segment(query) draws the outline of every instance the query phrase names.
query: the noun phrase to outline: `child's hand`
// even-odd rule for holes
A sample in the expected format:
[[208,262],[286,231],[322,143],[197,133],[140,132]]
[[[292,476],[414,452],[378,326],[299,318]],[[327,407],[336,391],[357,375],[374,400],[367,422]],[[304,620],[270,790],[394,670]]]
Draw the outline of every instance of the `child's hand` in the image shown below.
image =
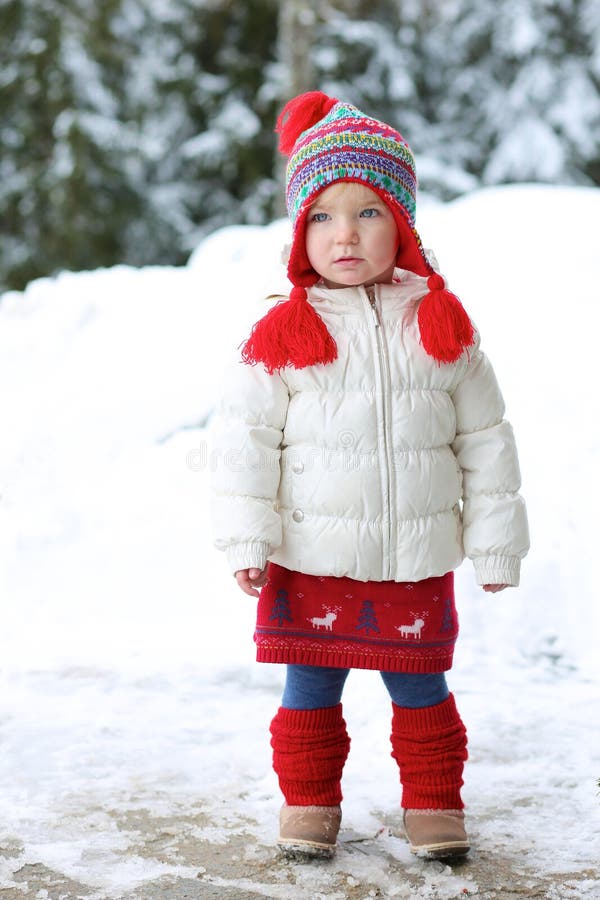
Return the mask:
[[487,592],[496,593],[501,591],[510,586],[506,584],[487,584],[483,586],[483,590]]
[[240,589],[250,596],[259,597],[259,592],[255,589],[264,585],[266,578],[266,567],[262,571],[257,568],[252,568],[239,570],[234,574]]

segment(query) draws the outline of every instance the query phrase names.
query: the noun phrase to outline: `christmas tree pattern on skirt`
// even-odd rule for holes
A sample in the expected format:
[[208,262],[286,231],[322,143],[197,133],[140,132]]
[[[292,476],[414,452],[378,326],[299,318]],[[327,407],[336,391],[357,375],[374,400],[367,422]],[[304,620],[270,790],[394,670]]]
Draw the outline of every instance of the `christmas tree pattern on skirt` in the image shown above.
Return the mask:
[[293,572],[270,563],[268,580],[259,595],[255,636],[258,661],[304,665],[332,665],[349,668],[374,668],[392,671],[439,672],[450,668],[458,624],[453,595],[453,572],[412,583],[376,582],[360,586],[349,578],[311,576]]
[[380,634],[380,629],[378,625],[373,601],[365,600],[362,604],[359,614],[358,621],[356,628],[357,631],[363,631],[368,636],[371,632]]
[[269,621],[277,620],[280,627],[282,627],[284,622],[292,623],[293,621],[287,590],[280,589],[277,593],[276,598],[269,617]]
[[452,632],[454,628],[454,623],[452,607],[452,600],[447,598],[444,602],[444,611],[442,621],[440,628],[440,633]]

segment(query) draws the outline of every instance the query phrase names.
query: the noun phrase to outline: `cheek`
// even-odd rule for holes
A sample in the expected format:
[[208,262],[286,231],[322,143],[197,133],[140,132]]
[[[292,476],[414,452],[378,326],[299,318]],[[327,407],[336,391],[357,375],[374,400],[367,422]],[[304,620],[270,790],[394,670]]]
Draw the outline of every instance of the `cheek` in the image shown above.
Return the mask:
[[386,228],[379,236],[377,242],[381,256],[394,260],[396,259],[400,245],[400,237],[396,229],[396,232]]
[[315,233],[314,229],[307,228],[305,235],[305,248],[308,259],[311,264],[319,259],[320,253],[320,247],[323,241],[320,241]]

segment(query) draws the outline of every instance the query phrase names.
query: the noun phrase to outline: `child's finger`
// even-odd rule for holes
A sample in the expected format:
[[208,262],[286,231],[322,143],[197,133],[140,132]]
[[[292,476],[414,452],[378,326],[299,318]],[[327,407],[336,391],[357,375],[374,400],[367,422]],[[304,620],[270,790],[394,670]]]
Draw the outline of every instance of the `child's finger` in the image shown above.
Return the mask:
[[258,597],[258,591],[253,587],[249,578],[248,570],[243,570],[236,573],[236,580],[241,590],[248,595]]
[[265,583],[267,579],[267,573],[266,568],[262,570],[255,568],[249,570],[249,574],[250,580],[253,585],[257,587],[262,587]]

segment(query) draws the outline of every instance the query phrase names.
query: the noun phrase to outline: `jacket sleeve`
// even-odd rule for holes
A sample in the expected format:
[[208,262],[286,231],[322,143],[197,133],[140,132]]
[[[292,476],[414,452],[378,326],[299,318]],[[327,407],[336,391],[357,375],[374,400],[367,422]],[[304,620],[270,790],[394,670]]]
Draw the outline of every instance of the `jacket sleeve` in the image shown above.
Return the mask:
[[211,426],[211,516],[215,545],[226,554],[231,571],[253,567],[263,569],[271,553],[280,545],[282,538],[281,520],[276,508],[280,476],[281,443],[289,400],[288,388],[278,374],[269,375],[262,367],[237,363],[227,371]]
[[463,542],[466,555],[473,561],[478,584],[519,584],[520,563],[530,547],[525,503],[518,493],[521,483],[517,453],[512,427],[504,418],[504,402],[493,370],[487,358],[476,346],[465,375],[453,393],[457,427],[452,447],[462,471],[463,487]]

